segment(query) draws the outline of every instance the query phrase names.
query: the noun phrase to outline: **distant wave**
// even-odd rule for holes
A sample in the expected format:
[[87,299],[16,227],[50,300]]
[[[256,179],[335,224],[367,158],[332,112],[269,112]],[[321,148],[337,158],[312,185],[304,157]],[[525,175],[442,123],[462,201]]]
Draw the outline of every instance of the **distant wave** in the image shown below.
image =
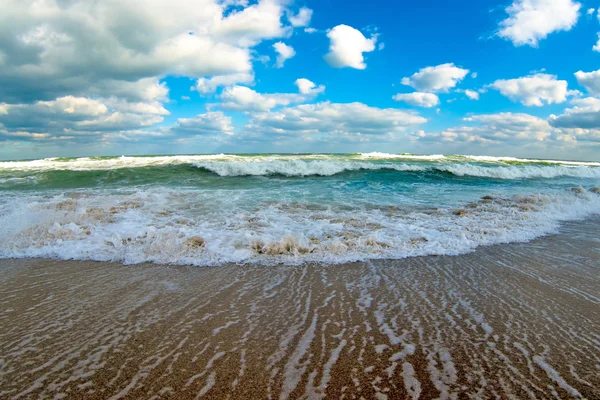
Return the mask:
[[[419,171],[436,168],[459,175],[470,175],[505,179],[529,177],[582,176],[597,176],[595,172],[575,172],[565,169],[552,171],[548,170],[543,171],[532,169],[534,167],[582,167],[586,168],[600,167],[599,162],[586,162],[522,159],[510,157],[471,156],[453,155],[421,155],[378,153],[360,153],[335,155],[321,154],[287,155],[228,155],[224,154],[206,155],[148,156],[135,157],[131,156],[63,159],[54,158],[26,161],[10,161],[0,162],[0,171],[17,171],[21,172],[62,170],[69,171],[86,171],[141,168],[180,165],[193,165],[205,168],[222,176],[267,175],[279,174],[288,176],[333,175],[343,171],[388,169],[403,171]],[[500,172],[490,172],[479,167],[485,168],[520,167],[528,169],[518,173],[508,171]],[[471,165],[470,174],[455,165]]]
[[330,176],[350,171],[367,170],[392,170],[404,172],[446,172],[458,176],[468,176],[498,179],[515,179],[552,178],[564,176],[583,178],[600,178],[600,168],[584,166],[562,166],[558,165],[544,166],[529,165],[517,166],[484,166],[466,163],[456,163],[429,165],[399,163],[371,163],[356,161],[324,161],[316,160],[312,161],[298,160],[279,160],[275,161],[249,162],[234,162],[228,161],[195,163],[194,165],[223,177],[246,176],[261,176],[278,175],[291,177],[322,176]]
[[369,153],[360,153],[360,157],[367,159],[395,159],[418,160],[431,161],[442,160],[446,159],[446,156],[441,154],[431,155],[423,155],[401,154],[395,154],[375,152]]
[[300,177],[313,176],[330,176],[350,171],[367,170],[385,170],[408,171],[426,171],[428,168],[424,166],[401,164],[379,164],[354,161],[324,161],[316,160],[312,161],[298,160],[278,160],[276,161],[252,162],[210,162],[196,163],[195,166],[212,172],[222,177],[241,176],[261,176],[278,175],[292,177],[296,176]]
[[0,162],[0,170],[37,171],[57,170],[78,171],[108,170],[124,168],[138,168],[159,166],[191,164],[205,160],[234,159],[242,159],[238,156],[227,156],[223,154],[217,155],[179,156],[159,156],[153,157],[149,156],[137,157],[128,156],[104,158],[87,158],[64,159],[50,158],[27,161],[10,161]]
[[529,159],[513,157],[475,156],[477,155],[444,155],[440,154],[434,155],[391,154],[389,153],[371,152],[373,153],[359,153],[362,158],[369,159],[389,160],[398,159],[432,161],[460,161],[467,162],[472,161],[477,162],[503,164],[505,163],[516,164],[536,164],[540,163],[545,164],[570,165],[577,166],[600,166],[600,162],[576,161],[568,161],[545,159]]
[[600,162],[574,161],[551,160],[543,159],[525,159],[513,157],[502,157],[482,156],[467,155],[463,156],[455,156],[458,157],[462,157],[476,162],[509,163],[536,164],[536,163],[549,164],[567,165],[578,166],[600,166]]
[[458,176],[466,176],[481,177],[497,179],[522,179],[566,177],[589,178],[600,178],[600,168],[583,166],[579,167],[559,166],[535,166],[529,165],[525,166],[487,167],[470,164],[452,164],[448,165],[435,167],[438,171],[446,171]]

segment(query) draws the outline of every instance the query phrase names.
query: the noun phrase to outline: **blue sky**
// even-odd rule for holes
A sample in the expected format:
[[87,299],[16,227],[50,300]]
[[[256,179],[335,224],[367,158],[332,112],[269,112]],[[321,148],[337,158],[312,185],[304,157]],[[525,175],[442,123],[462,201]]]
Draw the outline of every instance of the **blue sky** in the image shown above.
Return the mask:
[[417,2],[366,1],[216,0],[104,0],[0,0],[0,159],[95,155],[264,152],[362,152],[369,151],[497,155],[545,158],[600,160],[600,3],[561,0],[463,1],[457,4],[429,0]]

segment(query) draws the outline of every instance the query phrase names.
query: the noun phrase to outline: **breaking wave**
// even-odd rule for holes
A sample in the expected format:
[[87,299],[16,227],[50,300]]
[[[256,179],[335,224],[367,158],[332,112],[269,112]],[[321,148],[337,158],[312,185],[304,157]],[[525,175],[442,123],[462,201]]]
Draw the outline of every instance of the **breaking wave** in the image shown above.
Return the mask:
[[555,165],[549,166],[526,165],[520,166],[486,166],[464,163],[456,163],[431,165],[398,163],[368,163],[359,161],[289,160],[277,160],[275,161],[243,162],[227,161],[194,163],[195,166],[212,172],[222,177],[243,176],[261,176],[278,175],[291,177],[322,176],[330,176],[350,171],[367,170],[390,170],[404,172],[446,172],[458,176],[468,176],[498,179],[521,179],[566,177],[589,178],[600,178],[600,167]]
[[218,265],[225,263],[292,264],[307,262],[338,263],[380,258],[392,259],[429,255],[456,255],[471,251],[479,246],[526,241],[557,231],[561,221],[581,219],[600,212],[600,188],[576,188],[554,192],[505,196],[486,196],[478,200],[444,208],[411,206],[373,205],[367,208],[349,203],[341,205],[286,201],[262,201],[254,208],[244,208],[228,193],[205,193],[196,191],[153,189],[126,194],[94,192],[59,195],[35,194],[5,198],[0,204],[0,257],[42,257],[134,263],[150,262],[175,264]]

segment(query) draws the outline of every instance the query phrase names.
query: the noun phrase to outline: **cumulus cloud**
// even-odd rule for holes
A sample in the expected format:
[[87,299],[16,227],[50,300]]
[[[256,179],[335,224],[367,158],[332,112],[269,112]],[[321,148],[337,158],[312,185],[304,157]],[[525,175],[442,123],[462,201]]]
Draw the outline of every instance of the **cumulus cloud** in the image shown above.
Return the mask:
[[296,54],[295,50],[290,46],[280,41],[274,44],[273,43],[273,47],[278,54],[276,62],[276,67],[281,69],[284,65],[285,61],[295,56]]
[[0,124],[0,141],[4,141],[13,139],[17,139],[23,141],[38,140],[50,139],[52,135],[45,133],[46,134],[40,133],[36,133],[16,131],[10,132],[2,128]]
[[593,15],[595,11],[595,8],[589,8],[587,11],[587,15]]
[[254,82],[254,76],[252,73],[245,72],[239,73],[223,75],[219,75],[207,78],[201,78],[197,80],[196,87],[197,91],[203,94],[207,94],[214,93],[219,87],[224,86],[230,86],[235,85],[241,83],[246,84],[250,84]]
[[295,81],[295,85],[299,88],[299,93],[276,93],[264,94],[243,86],[236,86],[225,88],[220,97],[221,103],[217,105],[223,109],[230,110],[252,112],[267,111],[279,106],[287,106],[293,103],[300,103],[311,99],[326,90],[324,86],[319,86],[306,79],[302,78]]
[[[206,30],[219,39],[243,47],[249,47],[254,46],[264,40],[285,37],[291,33],[290,27],[285,27],[281,22],[284,10],[283,5],[286,1],[276,0],[259,0],[257,3],[229,14],[225,17],[221,17],[214,25],[214,27],[210,27]],[[189,7],[199,7],[201,6],[193,2],[186,1]]]
[[275,112],[254,113],[251,120],[246,128],[247,132],[273,136],[282,135],[304,136],[321,135],[345,136],[380,135],[391,134],[404,131],[409,127],[415,126],[425,123],[426,119],[416,114],[394,109],[384,109],[373,107],[360,103],[350,103],[344,104],[325,102],[314,104],[307,104],[284,108]]
[[600,52],[600,33],[598,33],[598,40],[596,44],[597,45],[594,45],[592,49],[596,52]]
[[403,78],[401,82],[404,85],[410,86],[417,90],[424,92],[446,92],[450,89],[455,87],[469,72],[469,70],[458,67],[451,63],[448,63],[436,66],[423,68],[411,76]]
[[267,111],[279,105],[287,105],[291,103],[294,95],[277,95],[261,94],[250,88],[242,86],[234,86],[223,89],[224,90],[220,97],[221,101],[220,107],[227,110],[244,111]]
[[297,86],[300,93],[306,95],[314,95],[319,94],[325,91],[325,86],[321,85],[317,86],[316,84],[309,80],[304,78],[300,78],[295,81],[295,85]]
[[497,80],[488,87],[498,90],[503,95],[514,101],[517,101],[527,106],[543,106],[545,102],[547,104],[561,103],[565,101],[569,93],[567,89],[568,85],[567,81],[561,80],[557,80],[557,76],[546,74],[537,74],[520,78],[505,80]]
[[[261,0],[249,6],[242,3],[230,4],[216,0],[146,0],[90,2],[86,0],[52,1],[22,0],[4,0],[0,17],[0,98],[11,103],[51,100],[68,95],[87,97],[93,96],[106,97],[112,95],[111,89],[121,86],[144,86],[145,80],[151,79],[155,82],[166,75],[176,75],[194,78],[251,72],[251,48],[264,40],[287,37],[293,28],[282,23],[286,2],[282,0]],[[147,93],[137,96],[140,101]]]
[[[233,0],[133,0],[129,1],[109,0],[100,1],[76,0],[4,0],[0,14],[0,102],[0,136],[26,140],[103,140],[108,134],[114,137],[171,136],[191,129],[193,123],[200,131],[219,126],[223,132],[232,132],[230,119],[222,114],[208,113],[192,119],[178,121],[172,128],[157,127],[169,113],[165,107],[169,100],[169,89],[163,79],[168,76],[186,77],[196,81],[195,88],[201,94],[215,93],[220,87],[254,84],[252,63],[257,55],[254,48],[265,40],[289,38],[295,26],[308,26],[312,12],[306,8],[289,17],[288,0],[257,0],[252,2]],[[275,100],[277,105],[286,105],[296,101],[292,96],[301,96],[304,100],[316,94],[294,94],[269,97],[268,102]]]
[[518,139],[543,141],[551,135],[551,128],[547,121],[541,118],[527,114],[519,113],[497,113],[499,114],[478,115],[465,118],[466,122],[477,122],[482,124],[479,128],[484,130],[481,135],[485,135],[489,138],[498,140],[507,139]]
[[579,84],[585,87],[588,92],[592,95],[596,96],[600,96],[600,70],[591,72],[587,72],[579,71],[574,74]]
[[572,0],[516,0],[505,10],[508,14],[508,18],[502,21],[497,35],[505,39],[512,41],[515,46],[527,45],[537,47],[539,41],[545,38],[550,34],[557,31],[567,31],[574,27],[578,21],[581,4]]
[[359,31],[352,27],[345,25],[338,25],[327,32],[327,36],[330,40],[329,53],[325,55],[325,59],[330,66],[337,68],[349,67],[362,70],[366,68],[363,53],[374,51],[377,38],[375,35],[368,39]]
[[288,15],[288,19],[293,27],[307,27],[310,23],[312,16],[313,12],[314,11],[306,7],[302,7],[299,11],[297,15]]
[[417,92],[402,94],[397,94],[392,98],[397,101],[401,101],[414,106],[429,108],[433,107],[439,104],[439,99],[437,95],[431,93]]
[[44,134],[49,138],[54,138],[66,135],[85,135],[96,134],[100,132],[136,129],[152,126],[162,122],[169,113],[160,102],[129,102],[115,97],[104,99],[94,99],[70,96],[66,96],[50,101],[40,101],[28,104],[0,104],[0,122],[5,128],[8,135],[18,133],[25,138],[27,132]]
[[148,78],[144,78],[134,81],[123,81],[112,79],[107,79],[99,81],[87,89],[91,96],[104,97],[110,96],[122,98],[128,101],[166,101],[168,98],[169,90],[165,82],[160,82],[159,77],[152,77]]
[[201,136],[233,135],[234,130],[231,117],[227,116],[221,112],[209,112],[204,114],[200,114],[192,118],[179,118],[172,128],[169,131],[178,137]]
[[468,89],[464,92],[467,97],[472,100],[479,100],[480,96],[480,94],[476,91],[470,90]]
[[526,114],[516,113],[498,113],[496,114],[476,115],[463,119],[468,125],[454,127],[438,133],[422,135],[418,139],[423,142],[455,142],[489,144],[508,143],[539,142],[547,140],[552,134],[553,130],[546,120]]
[[593,129],[600,129],[600,98],[589,97],[582,99],[575,99],[570,102],[575,106],[573,108],[567,109],[560,116],[551,115],[548,122],[553,126],[559,128],[570,128]]

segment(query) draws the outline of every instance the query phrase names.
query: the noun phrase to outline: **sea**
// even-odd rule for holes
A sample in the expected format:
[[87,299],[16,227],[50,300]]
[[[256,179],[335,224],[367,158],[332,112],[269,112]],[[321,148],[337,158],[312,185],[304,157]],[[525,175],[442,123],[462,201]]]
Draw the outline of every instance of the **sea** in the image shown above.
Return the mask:
[[541,236],[558,233],[565,221],[582,221],[600,214],[600,163],[476,156],[359,153],[355,154],[270,154],[142,156],[63,158],[0,162],[0,258],[43,258],[106,261],[134,264],[148,262],[179,265],[216,266],[225,264],[296,265],[307,263],[337,264],[378,259],[396,259],[433,255],[456,255],[471,252],[481,246],[530,241]]

